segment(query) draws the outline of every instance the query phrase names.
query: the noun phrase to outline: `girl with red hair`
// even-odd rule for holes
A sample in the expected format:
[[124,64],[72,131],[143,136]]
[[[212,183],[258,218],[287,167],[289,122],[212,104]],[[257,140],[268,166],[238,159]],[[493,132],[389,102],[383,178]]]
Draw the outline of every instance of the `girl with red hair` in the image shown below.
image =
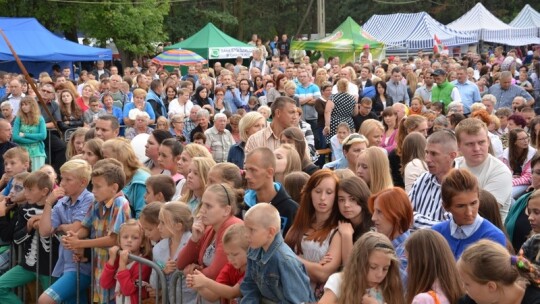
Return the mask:
[[405,242],[410,234],[409,230],[413,221],[413,214],[412,205],[406,192],[402,188],[396,187],[392,187],[381,191],[373,195],[369,198],[368,205],[376,231],[386,235],[391,241],[396,251],[397,256],[400,261],[400,273],[404,286],[406,286],[407,272],[406,273],[407,263],[407,258],[405,254]]
[[[329,276],[337,271],[341,264],[341,235],[337,232],[338,222],[340,214],[337,202],[338,178],[331,170],[323,169],[314,173],[303,188],[299,208],[292,225],[285,238],[285,242],[293,249],[306,268],[308,274],[317,299],[321,297],[324,291],[323,287]],[[325,263],[320,263],[326,255],[332,258]]]

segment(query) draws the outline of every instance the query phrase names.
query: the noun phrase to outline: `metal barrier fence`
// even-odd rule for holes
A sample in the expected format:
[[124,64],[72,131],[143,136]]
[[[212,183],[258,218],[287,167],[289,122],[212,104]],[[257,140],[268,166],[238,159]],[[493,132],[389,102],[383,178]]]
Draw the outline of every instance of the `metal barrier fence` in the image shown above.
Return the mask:
[[[155,303],[167,304],[169,299],[167,281],[161,267],[154,262],[141,257],[129,254],[129,259],[138,263],[138,268],[139,278],[142,278],[142,269],[143,265],[150,267],[157,275],[157,284],[158,288],[155,295]],[[12,243],[10,249],[11,263],[11,268],[24,263],[22,244],[18,245]],[[40,250],[37,250],[35,288],[35,298],[36,304],[39,297],[44,290],[40,290],[39,270]],[[96,290],[94,272],[95,267],[94,262],[94,252],[92,249],[91,258],[91,283],[89,287],[85,292],[89,292],[90,301],[93,297],[92,291]],[[27,294],[28,293],[27,284],[15,288],[14,292],[23,303],[30,303]],[[49,253],[49,286],[53,284],[53,279],[52,275],[53,269],[53,247]],[[138,302],[142,304],[142,293],[146,283],[139,279],[136,283],[138,288]],[[77,262],[76,277],[76,287],[80,286],[80,264]],[[76,294],[76,304],[86,304],[88,303],[81,303],[81,290],[77,287]],[[122,300],[119,304],[126,302],[126,297],[122,295]],[[50,238],[61,238],[58,236],[54,235]],[[50,246],[53,246],[52,241]],[[111,298],[108,293],[108,298]],[[183,303],[181,302],[173,302],[176,303]]]

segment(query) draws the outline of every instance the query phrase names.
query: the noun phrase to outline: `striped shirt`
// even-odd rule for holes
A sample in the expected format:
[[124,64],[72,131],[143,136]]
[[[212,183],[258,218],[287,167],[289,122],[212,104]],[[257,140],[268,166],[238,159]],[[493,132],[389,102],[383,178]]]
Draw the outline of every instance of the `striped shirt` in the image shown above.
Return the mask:
[[415,181],[409,194],[409,197],[411,201],[414,213],[414,221],[412,230],[416,230],[424,228],[428,228],[438,223],[446,220],[450,218],[449,213],[445,211],[442,205],[441,190],[441,185],[437,180],[436,176],[428,172],[425,172]]

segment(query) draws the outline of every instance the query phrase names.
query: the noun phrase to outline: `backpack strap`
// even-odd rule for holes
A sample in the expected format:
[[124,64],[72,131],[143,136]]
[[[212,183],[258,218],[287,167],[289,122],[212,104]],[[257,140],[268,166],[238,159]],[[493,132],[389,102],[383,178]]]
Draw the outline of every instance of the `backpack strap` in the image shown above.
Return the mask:
[[428,290],[428,294],[433,298],[435,304],[440,304],[440,302],[437,295],[435,291],[431,290],[429,292]]

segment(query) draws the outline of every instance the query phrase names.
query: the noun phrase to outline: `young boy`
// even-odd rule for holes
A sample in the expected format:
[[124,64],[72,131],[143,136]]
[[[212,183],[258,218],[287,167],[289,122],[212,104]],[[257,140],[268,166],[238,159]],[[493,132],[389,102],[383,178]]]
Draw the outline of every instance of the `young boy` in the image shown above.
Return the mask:
[[310,281],[304,266],[298,259],[295,253],[285,244],[280,230],[281,226],[279,213],[275,207],[267,203],[258,203],[249,209],[244,216],[244,224],[248,231],[248,240],[250,248],[248,252],[246,273],[240,288],[243,297],[240,303],[265,303],[269,302],[278,303],[291,303],[316,302],[310,287]]
[[161,202],[163,203],[171,201],[171,200],[174,195],[176,190],[176,186],[173,179],[169,176],[163,175],[154,175],[149,177],[146,181],[146,192],[144,197],[146,205],[152,202]]
[[[40,219],[41,219],[45,202],[52,189],[53,185],[51,180],[45,172],[37,171],[28,175],[24,182],[24,191],[27,203],[19,208],[18,216],[13,236],[14,243],[22,246],[23,262],[12,268],[0,277],[0,303],[21,303],[21,301],[13,291],[13,289],[35,280],[36,278],[36,272],[42,288],[45,289],[49,287],[49,272],[50,266],[53,266],[57,259],[57,252],[55,248],[57,245],[56,238],[52,237],[41,237],[38,231]],[[52,265],[48,262],[51,254]]]
[[[67,161],[60,169],[62,179],[59,187],[55,189],[47,199],[42,218],[39,223],[39,231],[41,236],[50,236],[54,234],[64,234],[70,231],[77,231],[82,227],[81,223],[94,199],[94,195],[86,189],[90,179],[92,168],[86,161],[79,159]],[[50,303],[75,302],[78,287],[81,303],[87,303],[87,290],[91,280],[91,268],[90,263],[80,263],[80,281],[77,287],[77,266],[73,259],[73,252],[65,249],[63,245],[59,243],[59,259],[51,275],[58,278],[55,283],[46,290],[39,298],[39,303]],[[56,204],[57,197],[61,197]]]
[[0,196],[0,200],[2,200],[10,193],[12,180],[13,176],[19,173],[23,172],[27,172],[30,165],[30,159],[27,150],[21,147],[15,147],[6,151],[4,155],[3,154],[5,171],[0,181],[0,188],[4,190]]
[[101,108],[100,107],[100,103],[98,99],[96,97],[92,96],[89,101],[89,108],[88,110],[84,112],[83,117],[84,123],[93,127],[95,123],[99,116],[107,114],[105,109]]
[[[97,162],[94,167],[92,174],[93,193],[95,198],[82,222],[81,228],[77,232],[69,231],[63,239],[63,244],[66,249],[73,250],[85,248],[93,248],[95,260],[94,279],[93,303],[108,303],[115,300],[115,295],[114,288],[108,290],[100,288],[99,280],[105,264],[108,258],[108,248],[117,245],[117,236],[120,230],[120,226],[130,218],[131,212],[129,207],[129,203],[121,191],[125,184],[125,174],[119,162],[113,159],[105,159]],[[79,256],[82,254],[78,252]]]
[[26,203],[26,199],[24,193],[24,181],[30,173],[26,172],[22,172],[14,176],[13,178],[11,190],[9,194],[4,200],[0,201],[0,274],[3,274],[11,268],[11,244],[13,241],[13,235],[15,226],[18,216],[18,207]]
[[238,298],[241,296],[240,289],[240,283],[244,277],[247,263],[247,251],[249,245],[247,239],[247,229],[243,224],[239,223],[231,226],[226,230],[223,236],[223,245],[224,251],[228,258],[228,262],[220,272],[215,281],[208,278],[202,273],[196,269],[193,275],[188,275],[186,279],[187,286],[196,290],[206,300],[212,302],[218,301],[219,298],[232,300],[236,299],[238,304],[240,302]]

